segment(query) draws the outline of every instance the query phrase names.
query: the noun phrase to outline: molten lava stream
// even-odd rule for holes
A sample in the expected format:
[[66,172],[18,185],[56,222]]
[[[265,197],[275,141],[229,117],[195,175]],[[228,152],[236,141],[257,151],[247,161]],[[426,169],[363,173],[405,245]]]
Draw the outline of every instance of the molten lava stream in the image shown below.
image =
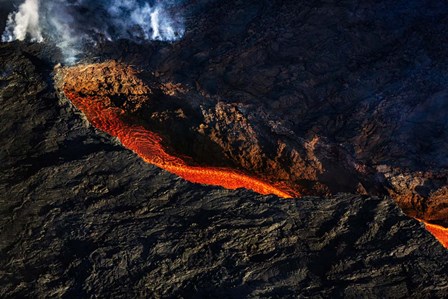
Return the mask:
[[424,223],[426,230],[428,230],[444,247],[448,249],[448,228],[439,225],[431,224],[419,219],[416,219]]
[[77,108],[82,111],[93,126],[113,136],[117,137],[126,148],[130,149],[136,153],[146,161],[181,177],[191,182],[196,183],[221,186],[228,189],[246,188],[265,195],[272,194],[285,198],[289,198],[294,197],[290,193],[272,185],[247,175],[228,168],[204,167],[187,165],[185,161],[180,158],[172,156],[165,151],[162,145],[162,139],[159,135],[140,126],[128,124],[120,119],[124,112],[121,108],[111,107],[110,100],[106,97],[80,97],[76,94],[66,90],[65,94]]
[[[122,109],[111,106],[110,100],[106,97],[80,97],[75,93],[65,91],[66,96],[70,99],[73,104],[84,113],[93,126],[113,136],[117,137],[126,148],[130,149],[136,153],[147,162],[173,173],[191,182],[196,183],[221,186],[228,189],[246,188],[261,194],[274,194],[280,197],[287,198],[293,197],[291,193],[282,189],[247,175],[228,168],[204,167],[187,165],[185,161],[178,157],[172,156],[165,151],[162,145],[162,139],[159,135],[140,126],[128,124],[120,119],[124,112]],[[424,220],[416,219],[423,222],[428,231],[446,248],[448,248],[448,229],[438,225],[427,223]]]

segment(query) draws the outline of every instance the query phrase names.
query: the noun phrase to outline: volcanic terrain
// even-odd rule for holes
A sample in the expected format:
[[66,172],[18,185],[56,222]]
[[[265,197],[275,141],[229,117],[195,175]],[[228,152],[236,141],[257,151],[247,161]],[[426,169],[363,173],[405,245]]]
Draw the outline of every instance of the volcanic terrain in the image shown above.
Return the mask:
[[64,53],[50,43],[13,42],[0,44],[0,133],[4,142],[1,149],[0,297],[110,297],[125,298],[148,297],[210,298],[275,297],[335,298],[340,297],[443,298],[448,292],[448,202],[448,39],[448,4],[419,1],[343,1],[336,3],[317,1],[185,1],[186,32],[180,41],[137,44],[129,40],[103,41],[85,49],[84,57],[73,65],[64,65]]

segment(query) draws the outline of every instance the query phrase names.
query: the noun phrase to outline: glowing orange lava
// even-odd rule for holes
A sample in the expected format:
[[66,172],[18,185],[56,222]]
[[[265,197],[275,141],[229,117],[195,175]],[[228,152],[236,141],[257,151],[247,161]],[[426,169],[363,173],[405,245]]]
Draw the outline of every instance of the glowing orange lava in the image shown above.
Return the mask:
[[114,107],[110,104],[110,100],[106,97],[93,97],[85,96],[81,97],[74,93],[66,90],[65,94],[76,107],[82,111],[93,126],[113,136],[117,137],[126,148],[130,149],[136,153],[146,161],[181,177],[191,182],[196,183],[221,186],[228,189],[246,188],[265,195],[272,194],[285,198],[291,198],[292,196],[288,191],[284,191],[278,187],[229,168],[222,168],[204,167],[187,165],[185,161],[178,157],[172,156],[165,151],[162,145],[162,137],[155,133],[141,126],[129,124],[125,122],[121,119],[125,112],[120,108]]
[[418,219],[420,221],[424,223],[426,229],[441,243],[444,247],[448,249],[448,228],[446,228],[442,226],[428,223],[422,220]]
[[[139,101],[147,99],[150,89],[139,79],[135,76],[136,72],[132,68],[123,66],[113,61],[95,65],[83,65],[63,71],[64,81],[62,87],[64,94],[78,109],[82,111],[92,125],[98,129],[118,138],[123,145],[137,154],[145,161],[168,171],[194,183],[221,186],[228,189],[247,188],[264,195],[273,194],[283,198],[289,198],[299,196],[298,192],[280,184],[271,184],[246,173],[230,168],[226,168],[192,165],[188,157],[174,156],[164,149],[163,136],[141,125],[136,125],[124,120],[125,110],[114,105],[109,96],[124,95],[131,104],[139,105]],[[427,223],[422,220],[417,219],[425,224],[426,229],[437,238],[444,247],[448,249],[448,229],[438,225]]]

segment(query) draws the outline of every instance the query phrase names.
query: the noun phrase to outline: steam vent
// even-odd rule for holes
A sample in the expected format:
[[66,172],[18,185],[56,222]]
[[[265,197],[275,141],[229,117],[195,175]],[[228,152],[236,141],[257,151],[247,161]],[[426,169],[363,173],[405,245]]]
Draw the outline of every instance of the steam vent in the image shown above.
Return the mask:
[[448,3],[437,1],[231,1],[114,1],[10,0],[0,2],[0,130],[3,142],[0,148],[0,298],[448,298]]

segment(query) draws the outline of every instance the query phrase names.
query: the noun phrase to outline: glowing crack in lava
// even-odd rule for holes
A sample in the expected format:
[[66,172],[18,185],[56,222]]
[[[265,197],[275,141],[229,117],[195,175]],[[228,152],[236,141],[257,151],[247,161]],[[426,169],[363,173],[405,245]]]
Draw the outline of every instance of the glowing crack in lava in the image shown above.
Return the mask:
[[[62,90],[66,96],[78,109],[82,111],[92,125],[98,129],[118,138],[123,146],[133,151],[146,161],[181,177],[191,182],[196,183],[221,186],[228,189],[247,188],[264,195],[272,194],[285,198],[292,198],[290,193],[259,179],[229,168],[198,166],[189,165],[185,159],[169,154],[162,145],[163,137],[156,133],[140,125],[131,124],[123,120],[126,113],[124,109],[114,106],[108,95],[119,89],[133,88],[133,94],[138,96],[146,92],[145,87],[134,77],[131,69],[121,68],[115,62],[101,65],[76,66],[63,70],[63,85]],[[98,76],[97,70],[102,68],[109,75],[111,70],[116,72],[115,76],[121,78],[133,78],[128,82],[121,82],[117,87],[107,80],[97,83],[92,76]],[[85,81],[79,79],[83,77]],[[105,92],[100,91],[105,88]]]

